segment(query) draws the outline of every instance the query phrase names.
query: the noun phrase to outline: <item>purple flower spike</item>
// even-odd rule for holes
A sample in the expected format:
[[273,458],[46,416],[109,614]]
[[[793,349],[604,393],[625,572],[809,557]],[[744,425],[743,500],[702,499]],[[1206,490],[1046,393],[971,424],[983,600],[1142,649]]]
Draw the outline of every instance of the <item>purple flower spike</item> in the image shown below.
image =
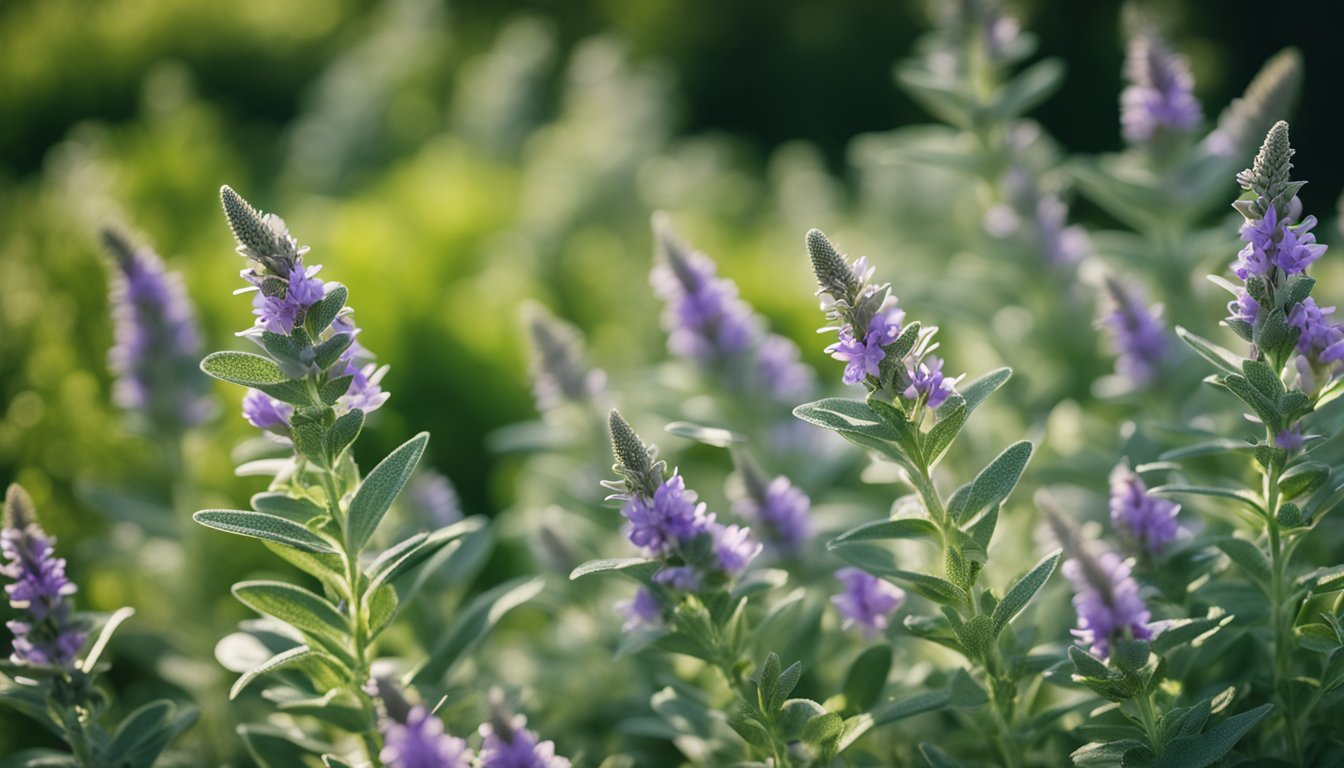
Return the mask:
[[731,576],[740,576],[750,563],[762,550],[763,545],[751,537],[750,529],[736,525],[714,525],[710,530],[714,543],[714,550],[720,569]]
[[678,475],[674,475],[657,488],[652,499],[637,496],[628,501],[621,511],[630,523],[629,540],[653,556],[665,556],[674,551],[676,547],[692,539],[707,526],[706,506],[703,502],[697,504],[697,494],[685,488],[684,480]]
[[167,270],[161,259],[148,247],[137,247],[119,234],[109,230],[103,232],[104,242],[115,258],[111,295],[115,325],[115,343],[109,354],[109,365],[116,377],[112,398],[119,407],[163,428],[179,430],[200,424],[210,412],[207,381],[197,366],[201,355],[201,341],[193,309],[180,275]]
[[410,712],[405,724],[387,721],[383,726],[385,745],[378,758],[390,768],[470,768],[472,756],[464,740],[446,734],[442,721],[423,706],[416,706]]
[[1202,119],[1201,107],[1193,95],[1194,82],[1184,57],[1172,53],[1161,39],[1150,31],[1144,31],[1130,39],[1124,72],[1130,84],[1121,93],[1122,123],[1125,139],[1132,144],[1144,144],[1163,134],[1185,134],[1197,127]]
[[1102,659],[1109,658],[1112,643],[1116,638],[1151,639],[1152,633],[1148,626],[1151,616],[1140,594],[1138,585],[1132,577],[1130,564],[1115,553],[1108,550],[1096,552],[1097,545],[1086,545],[1063,565],[1063,572],[1072,582],[1076,591],[1073,601],[1078,617],[1078,628],[1071,632],[1079,641],[1090,646],[1093,654]]
[[750,494],[739,500],[736,505],[736,512],[744,518],[754,522],[767,532],[766,538],[786,554],[796,554],[811,536],[811,528],[809,520],[810,500],[807,495],[792,485],[788,478],[782,475],[776,477],[765,487],[763,497],[759,499]]
[[836,577],[845,587],[841,594],[833,596],[831,600],[843,620],[842,629],[858,627],[865,637],[871,640],[887,629],[891,615],[905,602],[905,591],[860,569],[851,567],[836,571]]
[[1110,476],[1110,495],[1109,506],[1112,523],[1117,530],[1136,542],[1151,555],[1158,554],[1176,539],[1180,531],[1177,516],[1181,506],[1168,500],[1148,495],[1148,490],[1142,479],[1124,462],[1114,468]]
[[1313,350],[1322,351],[1344,337],[1344,329],[1327,321],[1326,316],[1335,313],[1335,306],[1320,308],[1313,299],[1308,297],[1300,303],[1294,306],[1287,318],[1287,323],[1300,331],[1297,343],[1297,350],[1304,355]]
[[1116,372],[1140,388],[1151,383],[1167,350],[1167,341],[1164,329],[1158,319],[1158,312],[1145,306],[1140,295],[1114,280],[1108,279],[1106,285],[1113,304],[1113,310],[1104,317],[1101,324],[1109,331],[1116,354]]
[[570,768],[571,761],[555,754],[555,744],[551,741],[539,741],[538,734],[526,729],[526,717],[517,714],[509,722],[488,723],[480,725],[479,732],[483,739],[480,752],[480,768]]
[[782,336],[771,334],[764,338],[758,347],[756,363],[757,373],[763,387],[772,398],[780,402],[796,402],[808,397],[815,385],[813,370],[801,362],[801,353],[797,345],[791,340]]
[[0,554],[4,559],[0,574],[14,583],[4,586],[10,605],[23,613],[22,617],[8,622],[7,627],[14,634],[11,660],[17,664],[70,667],[82,647],[86,636],[70,617],[70,604],[67,598],[78,590],[67,577],[65,560],[54,556],[54,539],[47,536],[32,516],[32,504],[26,493],[16,485],[10,487],[5,500],[5,528],[0,533]]
[[715,264],[702,253],[690,251],[662,225],[656,225],[665,258],[650,274],[656,295],[668,305],[663,318],[664,327],[669,333],[669,348],[675,355],[703,362],[736,358],[742,355],[759,341],[760,323],[746,303],[739,298],[737,286],[730,280],[717,278]]
[[656,627],[662,625],[662,608],[658,601],[648,589],[640,587],[631,600],[617,601],[615,608],[626,617],[623,627],[623,631],[628,633],[644,627]]

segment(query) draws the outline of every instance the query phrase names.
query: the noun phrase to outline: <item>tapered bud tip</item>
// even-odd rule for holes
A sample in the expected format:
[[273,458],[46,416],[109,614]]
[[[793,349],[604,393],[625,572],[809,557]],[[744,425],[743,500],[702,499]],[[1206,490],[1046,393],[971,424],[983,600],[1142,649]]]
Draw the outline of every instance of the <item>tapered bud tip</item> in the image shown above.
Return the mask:
[[655,235],[656,248],[660,256],[666,260],[679,275],[685,270],[689,257],[690,249],[677,233],[672,224],[670,216],[662,211],[656,211],[651,218],[651,225]]
[[815,275],[821,289],[837,298],[846,297],[857,289],[857,279],[843,257],[820,230],[815,228],[808,231],[805,239]]
[[275,238],[270,228],[263,222],[261,214],[229,186],[223,185],[220,191],[221,200],[229,226],[237,242],[259,254],[268,255],[276,249]]
[[135,244],[120,230],[111,226],[105,226],[100,231],[100,238],[104,246],[118,262],[124,263],[133,257],[135,250]]
[[35,510],[31,498],[25,490],[18,484],[12,484],[8,487],[5,497],[3,517],[3,524],[5,529],[21,529],[36,521]]
[[638,435],[619,412],[613,408],[609,417],[609,426],[614,457],[619,465],[626,470],[635,473],[646,473],[650,467],[648,453]]

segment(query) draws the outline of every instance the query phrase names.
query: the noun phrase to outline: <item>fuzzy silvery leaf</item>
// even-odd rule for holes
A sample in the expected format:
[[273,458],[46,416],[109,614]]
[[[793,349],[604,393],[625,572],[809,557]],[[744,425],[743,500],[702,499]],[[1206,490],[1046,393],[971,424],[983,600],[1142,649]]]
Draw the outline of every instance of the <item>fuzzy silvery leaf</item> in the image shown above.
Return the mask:
[[871,709],[879,700],[884,689],[890,672],[892,661],[892,650],[888,644],[877,644],[862,652],[849,667],[841,690],[845,700],[846,711],[861,712]]
[[967,768],[964,764],[954,759],[938,747],[925,741],[918,746],[921,754],[932,768]]
[[146,766],[154,765],[163,751],[177,736],[192,726],[199,716],[199,710],[193,706],[180,707],[170,700],[158,700],[146,704],[128,715],[118,726],[102,755],[109,765]]
[[904,585],[921,595],[936,602],[949,605],[965,605],[968,599],[965,590],[950,581],[933,575],[916,572],[897,567],[897,560],[894,554],[884,547],[866,542],[856,542],[831,549],[841,559],[872,574]]
[[223,351],[207,355],[201,363],[201,369],[212,377],[228,382],[256,388],[285,383],[290,379],[280,371],[280,367],[271,359],[255,354],[243,352]]
[[975,409],[991,394],[1004,384],[1012,376],[1012,368],[999,368],[959,388],[959,393],[951,396],[937,411],[938,420],[928,432],[923,445],[924,463],[931,468],[936,466],[956,438]]
[[334,751],[334,747],[330,744],[310,738],[296,729],[267,724],[249,724],[238,726],[238,732],[249,752],[262,768],[290,768],[306,764],[311,759],[316,759],[318,755]]
[[992,634],[996,638],[1002,631],[1035,596],[1054,572],[1062,556],[1062,550],[1058,549],[1042,560],[1008,590],[993,611],[992,618],[993,623]]
[[834,549],[854,542],[878,540],[924,538],[936,537],[940,531],[931,521],[920,518],[902,518],[894,520],[884,520],[863,524],[847,531],[829,542],[828,549]]
[[1214,365],[1225,374],[1239,374],[1241,370],[1241,364],[1242,358],[1222,347],[1177,325],[1176,333],[1183,341],[1202,357]]
[[1005,500],[1015,487],[1032,455],[1034,447],[1029,441],[1021,441],[1010,446],[986,466],[968,486],[964,486],[954,494],[948,505],[948,513],[950,518],[959,522],[966,522],[989,506],[998,504]]
[[854,716],[845,721],[844,733],[837,748],[842,751],[873,728],[895,722],[921,714],[942,709],[949,705],[949,694],[947,690],[937,690],[919,694],[905,699],[879,704],[869,712]]
[[543,579],[523,577],[504,583],[476,597],[457,613],[449,627],[424,661],[405,676],[409,684],[440,685],[462,660],[467,652],[483,639],[505,614],[535,597],[544,587]]
[[1234,748],[1245,734],[1268,715],[1273,708],[1273,704],[1264,704],[1259,707],[1228,718],[1207,731],[1195,736],[1183,736],[1165,744],[1156,764],[1157,768],[1204,768],[1215,763]]
[[227,532],[273,542],[306,552],[333,554],[337,553],[329,542],[303,526],[281,517],[262,513],[236,510],[203,510],[194,514],[193,519],[204,526]]
[[345,523],[346,542],[350,551],[361,551],[378,527],[391,504],[404,488],[420,459],[429,439],[428,434],[422,432],[393,451],[368,474],[361,483],[350,503]]

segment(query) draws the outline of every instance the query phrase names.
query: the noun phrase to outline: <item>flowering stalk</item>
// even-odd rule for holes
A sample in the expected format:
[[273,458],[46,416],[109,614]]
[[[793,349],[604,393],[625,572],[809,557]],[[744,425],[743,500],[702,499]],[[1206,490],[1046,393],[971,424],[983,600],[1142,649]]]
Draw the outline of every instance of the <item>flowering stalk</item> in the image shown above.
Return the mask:
[[[932,473],[978,405],[1010,378],[1011,370],[1001,369],[958,388],[961,378],[944,378],[941,361],[933,357],[935,328],[922,328],[918,322],[907,323],[887,285],[870,283],[873,272],[862,258],[851,265],[819,230],[812,230],[805,238],[828,318],[840,339],[827,350],[846,364],[845,383],[865,385],[867,400],[828,399],[797,407],[795,416],[833,431],[897,464],[922,503],[922,514],[872,522],[833,538],[827,548],[873,575],[899,583],[941,606],[947,622],[907,619],[906,629],[952,647],[966,657],[989,690],[967,681],[986,694],[979,703],[991,702],[991,735],[1007,765],[1018,766],[1025,746],[1016,735],[1016,704],[1021,667],[1008,657],[1029,650],[1000,635],[1031,600],[1059,564],[1060,552],[1049,554],[1001,596],[976,586],[1003,503],[1016,485],[1033,451],[1027,440],[1010,446],[974,479],[946,498],[940,493]],[[845,571],[846,592],[837,603],[848,620],[877,629],[899,596],[874,590],[872,584]],[[944,574],[921,573],[896,563],[890,552],[875,542],[903,538],[929,538],[938,545]]]
[[239,335],[256,343],[265,354],[218,352],[207,356],[200,367],[214,377],[251,388],[243,405],[246,419],[293,449],[292,459],[277,474],[269,492],[254,497],[252,511],[204,510],[193,517],[206,527],[263,540],[274,552],[322,582],[326,595],[278,581],[249,581],[234,585],[234,595],[250,608],[289,624],[302,641],[241,676],[231,696],[277,667],[301,669],[319,692],[334,692],[335,701],[361,714],[366,725],[357,731],[369,761],[380,753],[377,713],[367,689],[376,638],[397,616],[398,598],[394,580],[479,524],[470,520],[411,536],[371,559],[364,555],[388,508],[407,484],[427,444],[424,432],[397,448],[363,479],[350,450],[368,414],[388,399],[379,382],[387,369],[363,362],[371,356],[355,339],[359,333],[346,306],[347,288],[337,283],[323,283],[315,277],[322,267],[303,263],[308,249],[299,247],[278,216],[260,214],[227,186],[220,191],[227,220],[249,265],[241,274],[253,296],[255,323]]
[[[1304,736],[1319,695],[1305,697],[1295,694],[1298,650],[1307,647],[1299,637],[1297,622],[1311,596],[1335,589],[1333,577],[1309,574],[1293,580],[1292,555],[1335,491],[1326,485],[1332,468],[1309,457],[1316,439],[1305,432],[1305,422],[1319,405],[1339,395],[1342,387],[1337,365],[1344,357],[1344,329],[1328,320],[1333,308],[1319,308],[1310,296],[1316,281],[1305,272],[1326,251],[1310,231],[1317,221],[1311,216],[1303,217],[1297,193],[1305,182],[1291,180],[1292,155],[1288,125],[1280,121],[1270,130],[1251,167],[1236,176],[1247,195],[1233,205],[1245,217],[1241,235],[1246,244],[1230,268],[1241,283],[1212,278],[1234,295],[1224,324],[1248,344],[1244,356],[1182,329],[1177,330],[1194,350],[1218,367],[1217,383],[1240,399],[1263,428],[1263,437],[1252,445],[1261,478],[1260,488],[1235,496],[1252,514],[1254,539],[1228,538],[1217,544],[1267,594],[1271,608],[1269,620],[1273,641],[1274,690],[1282,711],[1286,756],[1300,766],[1304,758]],[[1214,495],[1222,489],[1175,486],[1154,491]]]
[[[73,613],[70,598],[77,590],[65,573],[66,560],[55,556],[55,541],[40,528],[30,496],[19,486],[11,485],[6,492],[0,542],[0,576],[12,581],[4,587],[11,606],[23,615],[5,625],[13,635],[11,665],[0,677],[0,701],[41,722],[61,736],[81,766],[113,765],[149,768],[177,735],[193,725],[198,710],[163,700],[153,702],[130,714],[117,728],[108,729],[100,722],[109,702],[95,684],[101,655],[118,626],[135,611],[125,607],[107,617]],[[102,626],[85,656],[79,659],[96,618]],[[122,737],[123,729],[137,728],[135,740]]]

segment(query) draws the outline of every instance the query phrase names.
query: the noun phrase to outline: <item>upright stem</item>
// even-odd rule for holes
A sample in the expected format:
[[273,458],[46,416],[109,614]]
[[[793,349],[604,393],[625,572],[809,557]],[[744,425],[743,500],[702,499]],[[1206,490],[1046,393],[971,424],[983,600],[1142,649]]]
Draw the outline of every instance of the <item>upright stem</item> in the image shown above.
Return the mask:
[[1272,465],[1264,473],[1264,485],[1271,566],[1271,583],[1270,587],[1271,619],[1273,624],[1275,665],[1274,688],[1282,702],[1285,720],[1284,731],[1287,749],[1294,764],[1302,766],[1302,751],[1298,731],[1299,725],[1291,689],[1292,673],[1292,624],[1295,619],[1295,612],[1289,610],[1286,578],[1287,554],[1280,534],[1277,516],[1281,500],[1279,486],[1280,470]]
[[1157,727],[1157,720],[1149,693],[1145,692],[1135,698],[1138,706],[1146,738],[1155,755],[1161,753],[1161,742]]

